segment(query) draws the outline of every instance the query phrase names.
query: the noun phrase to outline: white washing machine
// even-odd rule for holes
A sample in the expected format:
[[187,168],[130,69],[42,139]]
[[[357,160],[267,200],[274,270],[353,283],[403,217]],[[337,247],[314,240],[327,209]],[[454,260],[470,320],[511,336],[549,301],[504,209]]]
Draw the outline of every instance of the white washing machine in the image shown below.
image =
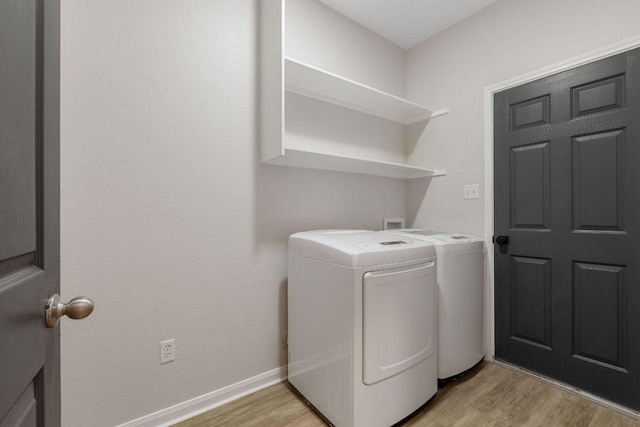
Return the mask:
[[437,390],[436,288],[436,252],[432,245],[422,240],[369,231],[326,230],[293,234],[289,239],[288,276],[288,316],[289,382],[334,426],[387,427],[405,418],[434,396]]
[[426,241],[434,245],[437,251],[438,317],[438,379],[444,380],[457,376],[472,367],[484,358],[484,335],[483,331],[484,313],[484,255],[482,239],[464,234],[421,229],[388,230],[393,235],[405,236]]

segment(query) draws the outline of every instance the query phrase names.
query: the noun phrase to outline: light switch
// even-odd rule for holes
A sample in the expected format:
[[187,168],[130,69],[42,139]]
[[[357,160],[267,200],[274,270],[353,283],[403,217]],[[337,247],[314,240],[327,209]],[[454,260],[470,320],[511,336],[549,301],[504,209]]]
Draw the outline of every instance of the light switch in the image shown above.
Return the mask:
[[480,197],[479,194],[479,185],[477,184],[471,184],[467,185],[464,185],[464,199],[477,199]]

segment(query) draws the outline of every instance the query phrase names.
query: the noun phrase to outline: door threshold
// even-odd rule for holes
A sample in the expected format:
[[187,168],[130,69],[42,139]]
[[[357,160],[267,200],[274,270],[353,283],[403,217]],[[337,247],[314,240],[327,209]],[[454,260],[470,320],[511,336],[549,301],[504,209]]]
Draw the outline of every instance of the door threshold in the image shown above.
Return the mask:
[[522,373],[526,375],[542,381],[570,393],[578,396],[621,414],[627,416],[636,420],[640,420],[640,413],[630,408],[624,406],[583,390],[527,369],[503,361],[499,361],[494,356],[493,363],[501,367]]

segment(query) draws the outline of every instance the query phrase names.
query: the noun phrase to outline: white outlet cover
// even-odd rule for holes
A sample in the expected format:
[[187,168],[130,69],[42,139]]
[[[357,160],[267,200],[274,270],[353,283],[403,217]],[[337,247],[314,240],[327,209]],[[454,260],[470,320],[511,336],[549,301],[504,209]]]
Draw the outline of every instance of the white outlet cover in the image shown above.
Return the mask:
[[170,339],[172,340],[168,340],[160,342],[160,362],[161,364],[169,362],[175,360],[175,339]]

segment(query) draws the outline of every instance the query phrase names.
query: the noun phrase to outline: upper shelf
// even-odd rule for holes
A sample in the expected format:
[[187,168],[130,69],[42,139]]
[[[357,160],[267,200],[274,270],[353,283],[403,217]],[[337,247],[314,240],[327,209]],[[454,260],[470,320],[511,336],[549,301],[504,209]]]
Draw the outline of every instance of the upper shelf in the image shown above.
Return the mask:
[[396,96],[329,72],[285,56],[285,82],[287,91],[328,102],[351,109],[406,125],[413,124],[431,118],[433,113],[431,110]]

